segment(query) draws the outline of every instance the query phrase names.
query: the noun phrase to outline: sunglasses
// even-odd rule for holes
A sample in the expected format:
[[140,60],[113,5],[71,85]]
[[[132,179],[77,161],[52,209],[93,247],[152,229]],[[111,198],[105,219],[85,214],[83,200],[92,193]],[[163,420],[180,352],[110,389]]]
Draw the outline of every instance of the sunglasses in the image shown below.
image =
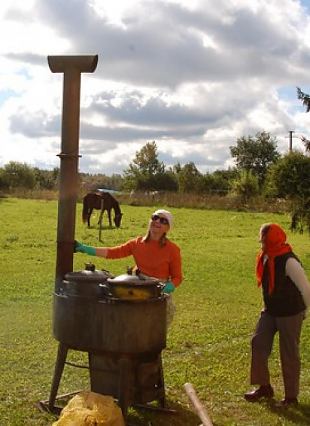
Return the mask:
[[155,214],[151,216],[152,221],[157,221],[158,219],[160,223],[164,225],[168,225],[169,223],[167,219],[163,217],[161,217],[158,215]]

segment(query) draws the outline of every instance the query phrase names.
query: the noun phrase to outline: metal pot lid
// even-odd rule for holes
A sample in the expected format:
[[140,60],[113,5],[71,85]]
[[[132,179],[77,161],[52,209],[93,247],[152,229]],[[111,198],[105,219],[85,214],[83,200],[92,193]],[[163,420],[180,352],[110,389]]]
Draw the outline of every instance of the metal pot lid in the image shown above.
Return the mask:
[[95,270],[84,269],[86,270],[76,271],[66,273],[64,278],[68,281],[90,282],[95,282],[99,283],[113,277],[113,275],[108,271],[104,270],[100,270],[94,269]]
[[107,281],[112,284],[126,284],[131,285],[129,284],[136,285],[157,285],[159,282],[159,280],[153,278],[147,277],[144,276],[143,278],[136,275],[123,274],[119,276],[117,276],[114,278],[108,278]]

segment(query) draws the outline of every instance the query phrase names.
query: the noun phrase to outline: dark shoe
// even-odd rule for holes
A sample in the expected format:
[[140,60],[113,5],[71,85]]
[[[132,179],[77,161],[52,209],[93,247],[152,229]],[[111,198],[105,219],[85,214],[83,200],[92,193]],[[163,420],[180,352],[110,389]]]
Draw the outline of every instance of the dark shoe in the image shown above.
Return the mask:
[[256,402],[263,398],[271,398],[274,396],[274,392],[272,386],[270,385],[263,385],[256,389],[256,390],[245,393],[244,397],[247,401],[252,402]]
[[279,403],[279,406],[282,407],[294,406],[298,405],[298,401],[297,398],[286,398],[282,399]]

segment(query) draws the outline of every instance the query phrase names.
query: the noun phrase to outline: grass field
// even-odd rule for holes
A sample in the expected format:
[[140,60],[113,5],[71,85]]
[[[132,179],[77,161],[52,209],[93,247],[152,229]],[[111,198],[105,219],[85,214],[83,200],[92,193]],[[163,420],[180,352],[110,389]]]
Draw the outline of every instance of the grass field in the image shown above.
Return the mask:
[[[272,404],[251,404],[244,401],[243,394],[249,387],[250,338],[261,307],[261,294],[254,281],[254,262],[258,247],[258,230],[261,223],[275,221],[288,230],[290,218],[285,215],[173,208],[175,227],[171,233],[171,239],[181,247],[183,260],[184,280],[181,286],[174,294],[177,311],[167,339],[167,347],[163,354],[166,390],[169,407],[177,409],[177,414],[162,414],[130,410],[129,417],[131,424],[139,426],[196,426],[201,423],[191,407],[182,385],[187,382],[192,383],[215,425],[310,425],[310,320],[306,318],[302,335],[302,367],[300,405],[295,409],[279,410]],[[56,250],[57,202],[3,198],[0,202],[1,224],[0,245],[1,249],[0,266],[1,275],[0,298],[0,425],[50,425],[56,418],[52,415],[39,411],[35,404],[40,400],[48,399],[58,344],[52,334],[52,297],[54,282]],[[152,208],[123,205],[123,223],[120,229],[103,229],[104,246],[115,245],[140,234],[144,234]],[[87,371],[66,366],[59,390],[59,394],[89,388]],[[98,269],[106,268],[116,275],[125,272],[125,267],[133,264],[131,259],[109,261],[76,254],[74,270],[83,269],[86,261],[93,260]],[[288,231],[289,241],[302,261],[307,274],[310,279],[310,243],[308,235],[293,234]],[[76,239],[92,245],[99,245],[97,227],[87,229],[81,222],[81,204],[77,205]],[[282,398],[283,389],[276,341],[270,364],[276,399]],[[86,354],[71,350],[69,358],[86,364]]]

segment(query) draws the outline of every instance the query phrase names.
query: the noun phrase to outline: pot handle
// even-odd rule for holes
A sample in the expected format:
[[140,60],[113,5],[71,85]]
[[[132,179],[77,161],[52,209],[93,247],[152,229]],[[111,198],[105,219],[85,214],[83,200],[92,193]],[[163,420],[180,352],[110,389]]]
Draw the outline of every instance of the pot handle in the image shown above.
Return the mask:
[[104,297],[113,297],[113,295],[111,291],[109,286],[106,284],[101,284],[100,282],[99,287]]
[[157,285],[161,292],[162,290],[163,292],[164,286],[165,288],[165,283],[161,281],[159,281]]

